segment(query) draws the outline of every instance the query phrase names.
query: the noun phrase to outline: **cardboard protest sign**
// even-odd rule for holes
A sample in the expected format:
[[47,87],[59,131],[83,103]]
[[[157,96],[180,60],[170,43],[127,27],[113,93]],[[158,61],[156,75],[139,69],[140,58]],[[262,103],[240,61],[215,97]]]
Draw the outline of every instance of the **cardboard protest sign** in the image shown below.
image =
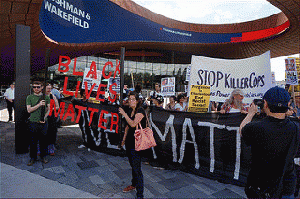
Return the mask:
[[201,113],[208,112],[209,103],[210,95],[210,86],[200,85],[192,85],[191,88],[189,98],[189,102],[188,111],[191,112],[196,112]]
[[224,102],[230,95],[233,90],[237,88],[241,89],[245,92],[244,99],[244,103],[251,103],[254,98],[258,98],[262,97],[267,90],[273,86],[272,81],[271,69],[270,64],[270,51],[269,51],[261,55],[244,59],[239,59],[233,60],[212,58],[200,56],[192,56],[191,73],[190,71],[189,91],[192,85],[208,85],[211,87],[210,100],[213,101]]

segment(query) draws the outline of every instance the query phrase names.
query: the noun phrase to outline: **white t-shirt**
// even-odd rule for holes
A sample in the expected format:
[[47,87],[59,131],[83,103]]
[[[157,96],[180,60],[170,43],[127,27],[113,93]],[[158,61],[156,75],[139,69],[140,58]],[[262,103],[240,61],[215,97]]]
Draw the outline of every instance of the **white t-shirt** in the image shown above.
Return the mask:
[[186,103],[183,103],[183,106],[180,105],[180,103],[176,103],[174,110],[175,108],[175,110],[179,108],[180,110],[178,111],[184,111],[184,110],[186,107]]
[[8,88],[7,90],[6,88],[6,92],[4,94],[5,98],[8,99],[14,99],[14,91],[15,89]]

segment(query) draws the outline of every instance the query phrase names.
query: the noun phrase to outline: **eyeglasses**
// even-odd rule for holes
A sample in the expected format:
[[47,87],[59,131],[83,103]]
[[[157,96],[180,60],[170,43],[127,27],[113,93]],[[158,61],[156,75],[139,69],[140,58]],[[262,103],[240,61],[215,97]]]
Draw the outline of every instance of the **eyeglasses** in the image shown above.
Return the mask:
[[130,99],[127,101],[136,101],[135,97],[134,99]]
[[40,89],[42,87],[40,86],[32,86],[32,88],[36,88]]

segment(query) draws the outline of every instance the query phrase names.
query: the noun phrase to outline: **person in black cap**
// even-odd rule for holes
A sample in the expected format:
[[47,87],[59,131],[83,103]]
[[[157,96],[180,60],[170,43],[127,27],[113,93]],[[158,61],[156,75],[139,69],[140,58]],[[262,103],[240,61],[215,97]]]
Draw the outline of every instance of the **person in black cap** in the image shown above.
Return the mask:
[[289,106],[290,97],[289,93],[282,88],[277,87],[273,87],[266,92],[263,97],[264,102],[263,109],[267,116],[259,121],[251,122],[253,118],[256,114],[258,109],[256,104],[252,103],[245,118],[240,125],[240,131],[243,139],[246,144],[251,146],[252,160],[247,180],[247,184],[245,188],[245,192],[248,198],[270,198],[293,197],[296,181],[296,177],[294,167],[294,158],[298,149],[299,143],[299,123],[290,120],[285,114]]

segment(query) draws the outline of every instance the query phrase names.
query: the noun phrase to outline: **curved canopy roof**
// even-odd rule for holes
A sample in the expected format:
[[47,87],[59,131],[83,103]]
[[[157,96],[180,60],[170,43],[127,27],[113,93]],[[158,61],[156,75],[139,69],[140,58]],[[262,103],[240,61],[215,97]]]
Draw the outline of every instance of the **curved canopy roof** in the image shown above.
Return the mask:
[[57,64],[59,55],[74,57],[104,53],[118,54],[121,47],[125,47],[127,52],[132,51],[144,56],[155,56],[158,52],[167,51],[177,52],[176,56],[195,55],[232,59],[245,58],[259,55],[269,50],[271,50],[271,58],[299,53],[300,17],[300,0],[267,0],[283,12],[258,20],[240,23],[214,25],[186,23],[174,20],[152,12],[129,0],[123,1],[109,0],[69,1],[65,0],[1,0],[1,28],[0,32],[1,82],[6,82],[13,79],[14,69],[15,37],[15,24],[21,24],[31,26],[31,59],[32,73],[44,67],[45,48],[51,48],[50,65]]

